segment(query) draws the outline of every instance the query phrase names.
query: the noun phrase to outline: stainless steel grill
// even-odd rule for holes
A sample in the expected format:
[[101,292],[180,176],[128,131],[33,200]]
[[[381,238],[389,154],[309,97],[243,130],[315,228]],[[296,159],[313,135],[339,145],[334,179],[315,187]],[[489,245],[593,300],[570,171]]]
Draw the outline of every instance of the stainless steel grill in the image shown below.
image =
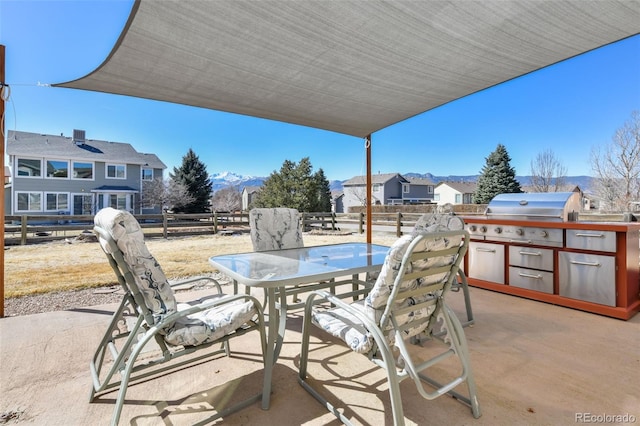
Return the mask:
[[[466,263],[469,284],[489,289],[626,319],[631,309],[636,309],[640,300],[638,296],[638,265],[637,261],[638,229],[627,225],[603,224],[577,221],[582,204],[580,194],[576,192],[559,193],[499,194],[488,205],[484,215],[466,218],[466,227],[471,237]],[[617,316],[621,309],[625,312],[622,316]]]
[[488,219],[509,220],[522,220],[553,221],[557,222],[576,221],[578,214],[581,209],[581,198],[579,192],[555,192],[551,193],[534,193],[502,194],[496,195],[488,205],[485,214]]
[[[555,247],[563,247],[563,233],[562,229],[539,226],[539,222],[558,222],[575,221],[580,210],[581,202],[580,194],[576,192],[557,192],[555,193],[535,193],[501,194],[494,197],[487,207],[485,213],[486,219],[491,219],[502,222],[498,224],[469,224],[466,228],[473,238],[488,241],[496,241],[528,245],[537,245]],[[533,227],[508,224],[512,220],[538,222],[537,226]]]

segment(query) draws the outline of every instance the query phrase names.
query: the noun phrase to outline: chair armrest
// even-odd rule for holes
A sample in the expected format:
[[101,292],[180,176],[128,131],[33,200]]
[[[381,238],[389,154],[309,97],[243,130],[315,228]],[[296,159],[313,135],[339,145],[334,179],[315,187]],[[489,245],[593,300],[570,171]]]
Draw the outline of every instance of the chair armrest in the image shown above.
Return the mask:
[[307,298],[305,306],[305,316],[309,316],[313,305],[320,303],[320,300],[314,302],[314,300],[317,296],[326,301],[344,310],[358,318],[369,331],[375,334],[380,333],[381,336],[380,330],[377,324],[375,323],[360,310],[354,308],[350,304],[346,303],[340,298],[324,290],[314,290]]
[[172,288],[178,286],[195,282],[200,281],[208,281],[212,282],[215,286],[219,294],[223,293],[222,292],[221,286],[217,280],[211,277],[205,276],[200,276],[196,277],[188,278],[187,279],[176,281],[170,281],[168,285]]
[[209,300],[180,311],[175,312],[163,318],[155,327],[158,328],[163,328],[183,317],[221,305],[228,304],[237,300],[252,300],[261,318],[263,315],[263,308],[259,301],[253,296],[245,294],[238,294],[236,295],[224,296],[214,300]]
[[384,357],[391,357],[390,349],[388,347],[386,339],[383,332],[378,325],[360,310],[355,308],[351,305],[346,303],[341,299],[332,294],[322,290],[315,290],[307,298],[305,306],[304,320],[305,322],[311,319],[311,311],[314,305],[321,301],[313,301],[317,296],[344,310],[358,319],[371,335],[376,343],[370,352],[368,352],[370,358],[380,350],[385,353]]

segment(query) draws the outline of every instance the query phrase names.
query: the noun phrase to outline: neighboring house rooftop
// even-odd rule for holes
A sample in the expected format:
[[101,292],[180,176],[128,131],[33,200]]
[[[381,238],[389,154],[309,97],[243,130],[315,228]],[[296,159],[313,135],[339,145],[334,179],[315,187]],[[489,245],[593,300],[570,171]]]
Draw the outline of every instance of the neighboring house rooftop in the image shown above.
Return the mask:
[[420,178],[411,177],[407,178],[406,178],[410,184],[417,185],[435,185],[435,181],[434,183],[431,179],[424,178]]
[[[374,184],[378,183],[381,184],[386,182],[398,176],[402,181],[408,182],[403,176],[398,173],[387,173],[385,174],[377,174],[371,176],[372,182]],[[356,176],[348,180],[343,183],[343,186],[352,185],[366,185],[366,176]]]
[[248,193],[253,193],[258,191],[263,187],[259,186],[245,186],[242,190]]
[[166,165],[154,154],[139,153],[128,143],[85,139],[81,141],[75,141],[71,136],[57,135],[50,135],[17,131],[8,131],[6,154],[10,155],[32,157],[68,158],[74,160],[96,161],[135,164],[157,168],[166,169]]
[[461,193],[465,194],[470,193],[475,193],[477,187],[477,183],[473,182],[448,182],[444,181],[437,184],[436,189],[442,185],[446,185]]

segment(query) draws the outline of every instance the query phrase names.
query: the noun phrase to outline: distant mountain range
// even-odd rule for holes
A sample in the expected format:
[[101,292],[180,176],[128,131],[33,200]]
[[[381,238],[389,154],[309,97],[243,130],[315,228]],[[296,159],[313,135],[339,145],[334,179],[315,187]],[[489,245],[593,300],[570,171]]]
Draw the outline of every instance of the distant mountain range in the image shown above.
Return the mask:
[[[237,187],[240,192],[247,186],[262,186],[267,177],[245,176],[230,172],[226,171],[221,173],[210,176],[214,192],[221,189],[229,187]],[[408,173],[400,173],[407,178],[417,178],[428,179],[432,181],[436,184],[443,181],[452,182],[476,182],[479,175],[459,175],[437,176],[430,173],[421,174],[419,173],[410,172]],[[589,189],[591,177],[587,176],[567,176],[565,179],[567,184],[578,186],[584,190]],[[336,180],[329,180],[331,191],[338,191],[342,190],[344,181]],[[531,183],[531,176],[515,176],[522,186],[529,186]]]

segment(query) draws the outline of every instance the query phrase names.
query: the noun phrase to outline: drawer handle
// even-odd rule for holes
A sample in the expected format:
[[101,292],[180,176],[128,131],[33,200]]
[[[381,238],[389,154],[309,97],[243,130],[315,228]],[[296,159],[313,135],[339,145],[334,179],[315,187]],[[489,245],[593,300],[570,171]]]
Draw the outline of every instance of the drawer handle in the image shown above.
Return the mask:
[[519,253],[520,255],[537,256],[542,256],[542,253],[538,252],[532,252],[520,251]]
[[600,238],[604,238],[605,236],[604,234],[600,234],[582,233],[576,233],[575,236],[580,237],[591,237]]
[[510,239],[509,242],[515,243],[532,244],[532,240],[526,240]]
[[577,265],[592,266],[599,267],[602,265],[598,262],[589,262],[575,261],[571,260],[570,263],[573,264]]
[[486,252],[494,253],[497,251],[494,249],[490,249],[479,247],[475,249],[477,250],[475,251]]
[[527,278],[540,279],[542,279],[542,276],[538,274],[538,275],[522,273],[519,273],[519,276]]

